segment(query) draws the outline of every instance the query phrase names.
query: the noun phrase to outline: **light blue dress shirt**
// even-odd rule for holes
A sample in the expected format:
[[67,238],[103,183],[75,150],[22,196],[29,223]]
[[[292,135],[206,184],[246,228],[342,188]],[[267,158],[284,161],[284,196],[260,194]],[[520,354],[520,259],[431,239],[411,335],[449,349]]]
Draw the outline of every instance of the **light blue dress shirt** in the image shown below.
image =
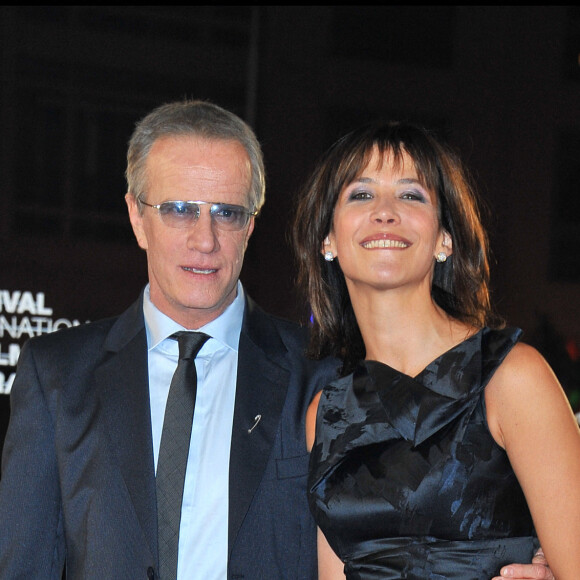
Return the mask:
[[[198,382],[195,409],[184,489],[180,529],[177,580],[225,580],[227,575],[229,482],[229,459],[236,387],[238,348],[244,310],[243,286],[238,282],[237,297],[220,317],[199,329],[211,337],[203,346],[196,359]],[[144,311],[148,348],[149,386],[155,469],[157,464],[166,402],[172,377],[177,365],[179,344],[169,336],[184,328],[161,312],[151,303],[148,285],[144,294]]]

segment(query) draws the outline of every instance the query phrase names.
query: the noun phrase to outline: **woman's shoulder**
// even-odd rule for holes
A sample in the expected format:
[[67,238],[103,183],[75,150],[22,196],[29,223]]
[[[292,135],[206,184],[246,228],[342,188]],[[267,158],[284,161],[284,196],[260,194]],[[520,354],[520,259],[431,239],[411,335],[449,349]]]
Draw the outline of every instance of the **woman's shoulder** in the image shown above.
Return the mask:
[[561,409],[566,400],[565,396],[556,376],[544,358],[537,349],[528,344],[520,342],[515,344],[495,373],[486,389],[485,395],[487,410],[488,424],[495,439],[504,447],[506,426],[515,422],[519,424],[521,419],[528,417],[540,417],[554,407]]
[[552,370],[543,356],[536,348],[524,342],[517,342],[511,349],[498,369],[498,375],[504,384],[513,384],[522,381],[536,383],[543,378],[556,379]]

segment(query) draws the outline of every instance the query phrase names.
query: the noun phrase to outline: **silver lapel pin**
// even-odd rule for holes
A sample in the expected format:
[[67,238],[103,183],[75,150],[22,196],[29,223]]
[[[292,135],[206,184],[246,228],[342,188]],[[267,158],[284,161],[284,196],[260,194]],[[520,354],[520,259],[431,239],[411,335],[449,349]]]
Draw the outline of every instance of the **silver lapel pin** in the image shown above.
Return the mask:
[[260,421],[262,417],[261,414],[259,414],[255,416],[254,421],[255,421],[253,425],[249,430],[248,428],[248,434],[251,434],[252,430],[253,431]]

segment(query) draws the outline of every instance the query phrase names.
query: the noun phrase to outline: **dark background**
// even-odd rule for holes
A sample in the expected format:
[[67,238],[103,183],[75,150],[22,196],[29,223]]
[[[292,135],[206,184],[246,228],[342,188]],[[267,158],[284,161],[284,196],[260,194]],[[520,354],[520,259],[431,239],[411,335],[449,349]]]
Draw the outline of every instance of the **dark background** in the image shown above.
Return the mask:
[[[206,98],[239,114],[253,126],[263,146],[267,168],[267,201],[247,252],[242,279],[249,293],[268,310],[295,320],[306,310],[293,291],[295,270],[286,235],[295,193],[324,149],[349,128],[376,117],[415,120],[431,127],[461,152],[491,210],[487,219],[493,251],[493,287],[496,306],[551,362],[576,408],[580,403],[578,348],[580,338],[580,10],[575,7],[358,6],[38,7],[4,7],[0,7],[0,291],[43,293],[54,319],[86,321],[119,313],[135,299],[146,280],[145,257],[132,237],[123,197],[126,144],[136,121],[160,103],[183,98]],[[0,392],[7,393],[13,371],[6,354],[11,344],[21,344],[33,333],[22,328],[22,312],[15,323],[0,301]],[[8,415],[8,396],[0,393],[0,445]]]

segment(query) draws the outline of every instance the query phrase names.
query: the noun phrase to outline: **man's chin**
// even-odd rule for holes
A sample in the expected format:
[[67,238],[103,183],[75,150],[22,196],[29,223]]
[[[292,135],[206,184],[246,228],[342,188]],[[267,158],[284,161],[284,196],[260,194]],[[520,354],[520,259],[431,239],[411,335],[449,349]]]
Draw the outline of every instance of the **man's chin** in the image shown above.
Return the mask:
[[201,320],[205,321],[201,325],[206,324],[211,321],[220,316],[233,301],[237,295],[234,293],[227,296],[218,296],[188,297],[175,305],[176,315],[182,317],[187,317],[188,320]]

